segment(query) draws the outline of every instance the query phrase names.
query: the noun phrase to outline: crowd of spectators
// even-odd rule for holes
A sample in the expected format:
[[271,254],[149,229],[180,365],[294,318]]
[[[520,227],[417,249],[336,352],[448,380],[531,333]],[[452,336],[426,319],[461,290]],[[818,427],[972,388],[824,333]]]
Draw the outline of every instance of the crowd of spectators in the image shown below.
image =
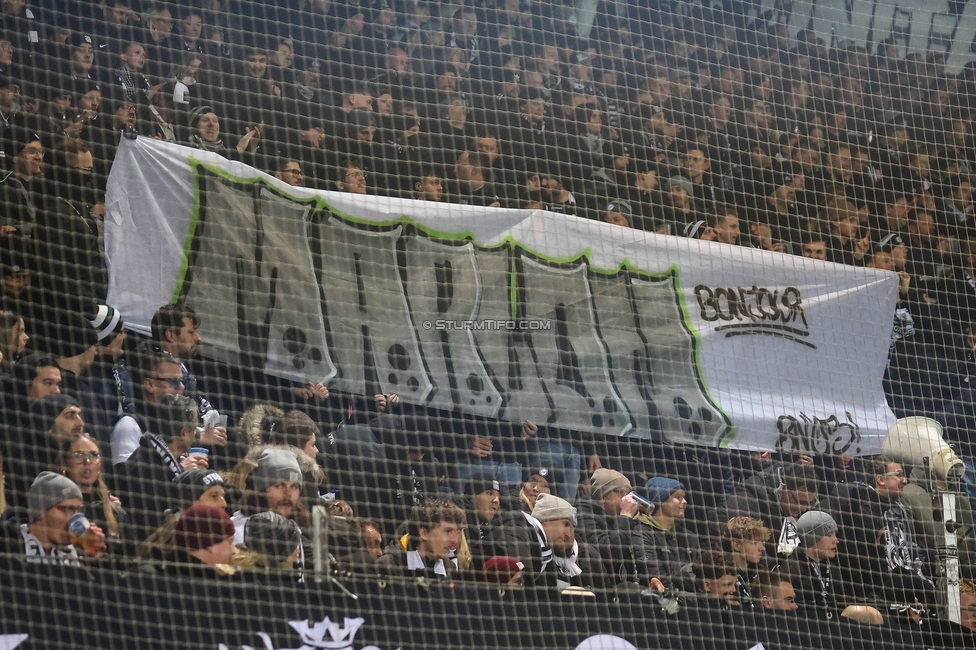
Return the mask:
[[[895,42],[883,42],[873,54],[857,46],[829,47],[811,30],[796,34],[735,2],[725,10],[675,2],[600,2],[588,38],[578,35],[575,10],[546,0],[342,0],[153,2],[1,0],[0,10],[0,138],[5,174],[0,181],[0,373],[3,379],[4,550],[16,558],[59,563],[134,561],[157,570],[212,575],[300,567],[307,561],[312,506],[326,505],[331,558],[340,571],[373,571],[601,590],[626,585],[665,594],[706,594],[728,607],[805,608],[874,624],[891,615],[924,618],[938,612],[938,548],[925,467],[905,468],[890,458],[753,454],[584,437],[527,421],[512,425],[401,404],[398,395],[345,396],[318,384],[299,385],[198,357],[207,317],[178,304],[160,307],[146,340],[131,340],[107,298],[103,229],[105,180],[122,137],[147,136],[215,152],[260,168],[286,184],[378,196],[545,210],[642,230],[898,272],[900,282],[885,389],[895,414],[932,416],[966,452],[976,419],[969,379],[976,370],[976,205],[973,198],[975,65],[950,74],[940,57],[901,56]],[[959,532],[966,628],[974,627],[972,508],[962,499]]]

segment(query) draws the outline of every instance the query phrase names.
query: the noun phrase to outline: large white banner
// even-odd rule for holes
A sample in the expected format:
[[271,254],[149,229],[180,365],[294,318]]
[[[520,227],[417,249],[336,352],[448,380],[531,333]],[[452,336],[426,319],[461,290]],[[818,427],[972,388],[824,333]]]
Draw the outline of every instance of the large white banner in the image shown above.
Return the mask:
[[876,453],[893,418],[881,391],[898,282],[895,274],[739,247],[658,235],[543,211],[504,210],[295,189],[256,170],[206,152],[141,138],[122,141],[108,184],[105,237],[110,266],[110,303],[120,310],[131,328],[147,333],[155,308],[179,298],[202,314],[203,354],[224,362],[257,366],[274,375],[298,381],[325,381],[331,388],[362,394],[377,390],[398,394],[411,403],[516,421],[527,419],[566,429],[753,450],[776,449],[855,454]]

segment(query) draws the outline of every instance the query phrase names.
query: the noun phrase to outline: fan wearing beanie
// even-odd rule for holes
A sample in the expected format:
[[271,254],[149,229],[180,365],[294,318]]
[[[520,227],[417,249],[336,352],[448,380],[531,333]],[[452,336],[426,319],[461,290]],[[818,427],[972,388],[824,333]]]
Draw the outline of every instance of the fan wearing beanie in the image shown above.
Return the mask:
[[686,529],[684,525],[685,512],[687,505],[685,485],[675,479],[664,477],[653,477],[646,482],[643,492],[650,505],[647,513],[639,513],[635,518],[641,525],[634,527],[632,538],[638,566],[642,573],[642,584],[646,584],[656,591],[663,591],[669,588],[693,592],[696,586],[693,565],[700,560],[700,543],[696,535]]
[[873,607],[858,605],[845,606],[845,602],[854,599],[853,585],[844,580],[836,562],[838,554],[837,524],[828,513],[816,509],[802,514],[797,521],[797,533],[800,539],[800,546],[795,554],[780,567],[780,571],[789,577],[796,591],[796,602],[803,608],[819,612],[825,619],[834,619],[838,614],[863,623],[880,625],[884,622],[881,613]]
[[609,586],[602,560],[594,546],[576,539],[577,512],[575,507],[567,501],[559,497],[543,493],[538,496],[531,515],[541,523],[552,552],[557,574],[556,579],[557,588],[561,591],[571,586],[589,589],[602,589]]
[[272,569],[294,570],[301,553],[301,532],[297,524],[293,521],[273,512],[263,512],[251,517],[245,526],[244,547],[234,558],[234,566],[251,566]]
[[526,469],[523,475],[523,479],[522,486],[519,493],[520,503],[523,510],[530,512],[534,508],[537,498],[542,494],[552,494],[552,489],[554,481],[554,475],[552,470],[546,467],[535,467]]
[[286,448],[267,447],[256,460],[256,465],[246,477],[243,494],[239,504],[241,508],[233,514],[232,518],[236,531],[234,543],[243,547],[245,526],[250,517],[260,512],[269,511],[275,512],[284,517],[292,519],[307,512],[301,497],[303,475],[296,453]]
[[92,553],[73,544],[75,538],[67,528],[68,520],[82,510],[83,496],[79,487],[67,477],[45,470],[35,478],[28,492],[28,523],[19,525],[5,523],[0,540],[0,552],[26,558],[28,563],[55,564],[80,567],[80,552],[89,558],[97,558],[105,553],[105,533],[97,526],[91,523],[83,538],[91,542]]
[[169,557],[178,565],[169,567],[173,571],[186,575],[212,576],[226,573],[219,566],[229,564],[235,551],[233,542],[234,526],[226,512],[213,506],[194,505],[183,512],[176,523],[173,540],[175,552]]
[[58,465],[58,456],[61,444],[70,439],[75,432],[82,432],[84,425],[78,403],[73,397],[63,394],[50,394],[30,402],[24,424],[30,426],[8,427],[4,434],[4,446],[7,453],[3,460],[6,471],[6,498],[8,507],[12,510],[21,510],[27,507],[27,494],[34,479],[42,472]]
[[577,499],[578,519],[577,538],[594,546],[607,565],[610,575],[617,576],[621,582],[634,582],[638,580],[637,568],[633,553],[632,532],[635,527],[641,525],[634,518],[638,511],[638,502],[628,495],[633,489],[629,479],[619,471],[601,467],[593,473],[590,479],[591,493]]
[[488,540],[500,523],[499,509],[501,505],[500,484],[495,475],[485,474],[474,474],[463,483],[463,493],[455,498],[455,503],[465,512],[466,524],[466,538],[472,559],[472,569],[479,572],[487,559],[494,555],[492,546]]

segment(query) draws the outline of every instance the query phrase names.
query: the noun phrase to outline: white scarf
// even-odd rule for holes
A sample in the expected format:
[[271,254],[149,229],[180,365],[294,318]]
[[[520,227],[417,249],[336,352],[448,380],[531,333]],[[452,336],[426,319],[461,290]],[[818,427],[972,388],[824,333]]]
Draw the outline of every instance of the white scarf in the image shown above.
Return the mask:
[[28,563],[43,564],[50,564],[81,567],[80,559],[74,546],[55,546],[49,550],[45,549],[38,538],[29,532],[27,523],[20,526],[20,532],[25,542],[25,555]]
[[[578,542],[574,540],[571,552],[568,557],[562,557],[552,554],[558,571],[557,582],[557,588],[561,590],[568,588],[571,584],[571,578],[581,575],[583,571],[576,563],[578,558],[579,549]],[[568,577],[570,580],[563,579]]]
[[[415,550],[411,551],[407,551],[407,569],[410,571],[423,571],[427,568],[423,560],[418,551]],[[443,559],[439,558],[434,565],[433,570],[436,575],[447,577],[447,575]]]

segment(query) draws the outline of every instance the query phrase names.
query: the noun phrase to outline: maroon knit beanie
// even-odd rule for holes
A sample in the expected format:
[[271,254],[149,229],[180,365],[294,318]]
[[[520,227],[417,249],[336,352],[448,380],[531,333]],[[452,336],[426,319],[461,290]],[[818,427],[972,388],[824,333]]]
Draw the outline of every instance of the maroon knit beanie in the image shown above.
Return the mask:
[[209,548],[235,535],[235,528],[229,516],[226,512],[216,507],[203,505],[194,505],[184,511],[177,522],[175,532],[175,546],[193,551]]

